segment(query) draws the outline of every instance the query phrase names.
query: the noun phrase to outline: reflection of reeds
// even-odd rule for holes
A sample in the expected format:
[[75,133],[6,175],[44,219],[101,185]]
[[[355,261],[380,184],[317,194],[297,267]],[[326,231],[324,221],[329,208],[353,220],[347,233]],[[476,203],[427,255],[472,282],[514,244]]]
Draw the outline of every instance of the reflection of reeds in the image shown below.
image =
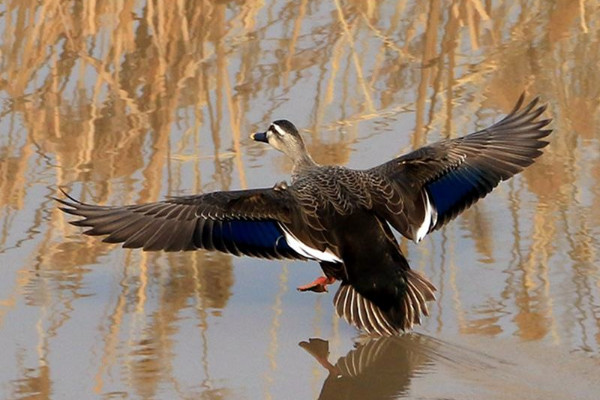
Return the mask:
[[[519,210],[529,207],[521,195],[509,199],[516,231],[504,296],[512,299],[518,312],[515,329],[522,338],[551,336],[571,313],[558,310],[552,296],[552,270],[560,249],[567,249],[573,268],[565,291],[577,292],[575,318],[594,320],[581,326],[581,331],[595,325],[595,336],[600,338],[600,319],[593,305],[600,286],[595,226],[600,226],[600,161],[585,143],[598,140],[600,84],[596,66],[600,64],[600,11],[590,0],[520,3],[463,0],[418,2],[338,1],[327,3],[304,0],[292,1],[280,7],[277,2],[152,1],[90,2],[48,0],[8,2],[4,5],[0,71],[2,133],[0,137],[0,253],[29,241],[37,244],[30,260],[18,270],[13,292],[1,298],[1,319],[36,280],[28,272],[31,266],[52,271],[49,282],[69,281],[77,290],[87,271],[73,270],[95,262],[111,248],[88,238],[72,238],[73,231],[58,212],[44,213],[54,206],[38,194],[54,194],[55,186],[83,182],[82,197],[103,203],[153,201],[165,194],[247,186],[245,137],[252,123],[273,119],[282,104],[310,101],[311,147],[320,162],[346,162],[361,123],[376,119],[389,119],[413,109],[416,124],[409,141],[413,147],[441,137],[454,137],[490,120],[481,110],[507,111],[523,89],[550,100],[556,133],[545,156],[519,179],[524,188],[547,206],[533,208],[531,242],[519,239]],[[193,287],[178,288],[179,281],[169,282],[179,300],[161,306],[156,319],[148,321],[146,287],[140,283],[135,303],[140,320],[161,332],[155,343],[167,344],[173,319],[188,297],[196,297],[205,309],[225,307],[233,275],[228,257],[199,258]],[[489,327],[490,321],[471,320],[455,285],[461,267],[453,258],[455,243],[451,237],[441,245],[450,255],[438,279],[443,297],[452,299],[462,326]],[[123,292],[111,311],[102,351],[107,365],[116,358],[119,327],[132,304]],[[475,250],[489,259],[495,254],[493,228],[483,230],[477,212],[470,212],[462,224],[476,243]],[[132,257],[142,281],[149,285],[151,269],[138,257]],[[321,132],[342,127],[353,134],[322,137]],[[450,280],[449,293],[443,294],[443,279]],[[100,386],[106,370],[99,369],[97,380]],[[171,355],[165,351],[159,355],[165,363]],[[219,266],[206,273],[207,263]],[[433,262],[423,262],[424,268],[434,268]]]
[[283,313],[282,299],[288,289],[288,269],[287,265],[284,265],[281,272],[279,282],[280,280],[279,289],[275,297],[273,307],[272,306],[273,315],[269,331],[270,341],[269,347],[266,356],[269,362],[269,369],[264,372],[264,399],[272,399],[273,397],[271,392],[274,381],[273,375],[274,375],[278,368],[277,359],[279,344],[279,336],[281,321],[281,317]]

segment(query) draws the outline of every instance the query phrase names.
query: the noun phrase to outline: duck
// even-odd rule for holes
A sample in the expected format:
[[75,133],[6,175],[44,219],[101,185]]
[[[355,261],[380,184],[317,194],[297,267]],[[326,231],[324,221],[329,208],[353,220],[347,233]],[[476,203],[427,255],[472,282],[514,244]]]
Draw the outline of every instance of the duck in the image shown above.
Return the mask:
[[69,222],[75,226],[88,228],[83,234],[103,237],[105,243],[122,243],[123,248],[140,248],[146,251],[188,251],[201,249],[267,259],[311,260],[319,263],[323,274],[310,283],[297,287],[302,292],[328,292],[327,286],[340,282],[333,299],[336,314],[364,333],[374,336],[395,336],[411,329],[429,314],[428,303],[435,300],[436,287],[427,277],[411,268],[393,231],[417,243],[430,233],[440,228],[494,189],[501,181],[505,181],[532,164],[549,142],[545,138],[552,132],[547,127],[552,119],[539,119],[546,109],[536,98],[524,106],[523,94],[510,113],[489,127],[460,137],[443,139],[368,169],[353,169],[337,165],[321,165],[313,160],[298,129],[289,121],[282,119],[272,122],[266,131],[252,134],[252,140],[267,144],[285,154],[292,162],[290,182],[280,181],[270,187],[171,197],[159,202],[127,205],[99,205],[82,202],[63,191],[64,197],[56,198],[61,211],[81,218]]

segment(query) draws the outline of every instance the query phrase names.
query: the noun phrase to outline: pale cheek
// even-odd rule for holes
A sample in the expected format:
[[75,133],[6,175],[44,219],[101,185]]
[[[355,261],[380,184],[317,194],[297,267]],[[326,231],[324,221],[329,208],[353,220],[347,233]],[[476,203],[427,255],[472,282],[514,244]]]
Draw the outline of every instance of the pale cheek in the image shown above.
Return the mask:
[[281,147],[280,142],[276,140],[273,140],[269,142],[271,146],[277,150],[281,151]]

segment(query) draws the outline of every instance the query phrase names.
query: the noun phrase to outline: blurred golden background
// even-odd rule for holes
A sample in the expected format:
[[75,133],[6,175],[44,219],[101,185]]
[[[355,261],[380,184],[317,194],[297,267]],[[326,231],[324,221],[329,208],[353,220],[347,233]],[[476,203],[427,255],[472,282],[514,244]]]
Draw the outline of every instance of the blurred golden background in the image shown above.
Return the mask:
[[13,0],[0,3],[0,264],[4,278],[0,284],[0,398],[66,398],[75,396],[109,398],[283,398],[292,390],[301,397],[316,397],[327,374],[295,345],[311,336],[324,336],[339,356],[349,351],[356,332],[334,317],[330,297],[294,293],[293,287],[318,273],[317,264],[266,262],[201,252],[169,255],[123,250],[79,234],[51,200],[61,186],[82,200],[110,204],[154,201],[172,195],[270,185],[287,177],[289,165],[283,156],[247,139],[250,133],[281,117],[301,127],[316,161],[364,168],[440,138],[459,136],[492,123],[511,109],[521,92],[548,103],[554,133],[544,156],[521,176],[506,183],[448,227],[418,245],[403,243],[413,265],[427,274],[440,290],[438,302],[420,331],[442,337],[477,335],[533,341],[595,356],[600,355],[600,139],[600,4],[591,0],[519,1],[465,0],[331,1],[103,1]]

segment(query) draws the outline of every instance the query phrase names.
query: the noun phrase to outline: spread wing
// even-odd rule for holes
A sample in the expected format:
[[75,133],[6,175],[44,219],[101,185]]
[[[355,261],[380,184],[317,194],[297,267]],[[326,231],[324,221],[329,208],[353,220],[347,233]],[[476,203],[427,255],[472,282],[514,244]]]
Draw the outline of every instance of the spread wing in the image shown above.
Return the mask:
[[220,251],[236,255],[244,255],[267,258],[289,258],[302,259],[306,258],[290,247],[281,225],[289,222],[296,203],[292,195],[287,190],[258,189],[224,192],[216,192],[192,196],[174,197],[164,201],[138,205],[116,206],[102,206],[83,203],[64,193],[69,200],[55,199],[63,205],[60,209],[67,213],[84,218],[70,223],[74,225],[91,228],[83,233],[90,235],[106,236],[103,241],[111,243],[123,243],[124,248],[142,248],[149,251],[159,250],[172,251],[203,249]]
[[534,162],[548,142],[543,139],[552,132],[548,129],[542,129],[550,123],[551,119],[537,120],[546,109],[545,105],[539,106],[537,98],[523,108],[523,94],[509,115],[489,128],[455,139],[444,140],[424,147],[367,171],[378,179],[380,193],[386,193],[390,198],[401,197],[403,201],[388,202],[381,212],[388,221],[401,233],[409,238],[419,241],[428,233],[441,227],[479,199],[486,195],[502,181],[510,178]]

